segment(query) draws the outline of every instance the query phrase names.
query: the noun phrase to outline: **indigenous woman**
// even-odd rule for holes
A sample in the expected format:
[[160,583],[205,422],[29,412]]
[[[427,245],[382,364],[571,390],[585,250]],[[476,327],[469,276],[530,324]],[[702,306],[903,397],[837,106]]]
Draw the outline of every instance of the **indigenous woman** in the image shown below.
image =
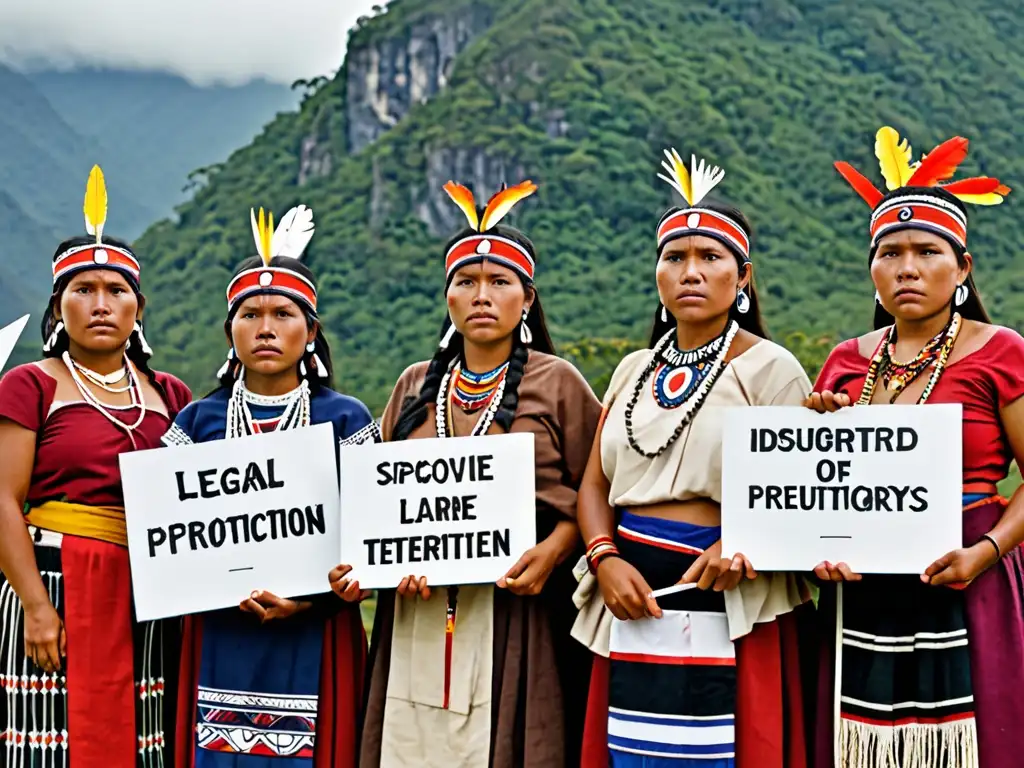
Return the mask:
[[[366,643],[358,606],[345,604],[332,594],[288,599],[257,589],[239,608],[186,617],[179,701],[178,768],[224,768],[232,766],[287,768],[350,768],[355,765],[356,733]],[[330,423],[340,444],[373,441],[378,430],[367,408],[359,401],[331,390],[332,369],[329,346],[317,318],[317,291],[313,273],[299,260],[313,234],[312,211],[301,205],[286,214],[276,231],[261,211],[252,221],[258,255],[241,263],[227,289],[228,313],[224,328],[230,344],[227,362],[218,373],[221,387],[181,412],[163,441],[169,445],[186,445]]]
[[846,162],[836,166],[871,207],[869,265],[876,292],[875,331],[832,350],[807,405],[822,412],[852,405],[958,403],[963,406],[963,546],[938,558],[921,576],[876,575],[861,577],[844,564],[822,563],[815,572],[821,579],[839,582],[836,592],[822,597],[839,626],[825,629],[819,691],[816,766],[996,768],[1020,764],[1019,726],[1024,720],[1024,616],[1022,612],[1024,497],[1019,489],[1009,502],[997,496],[997,483],[1006,477],[1011,459],[1024,460],[1024,339],[1014,331],[991,324],[972,278],[973,257],[967,250],[966,202],[996,205],[1010,190],[992,178],[973,178],[947,183],[967,155],[968,140],[955,136],[911,166],[911,148],[888,126],[877,132],[876,151],[890,192],[884,195]]
[[164,718],[166,671],[176,669],[178,635],[176,622],[134,622],[125,519],[118,454],[158,447],[163,433],[192,396],[183,383],[169,375],[152,371],[141,323],[145,300],[140,287],[140,260],[128,245],[102,234],[108,210],[102,171],[92,168],[85,200],[86,235],[60,244],[53,258],[53,293],[42,320],[43,360],[14,368],[0,380],[0,671],[4,695],[0,700],[0,763],[7,766],[99,768],[109,766],[160,767],[170,763],[163,737],[172,727]]
[[791,611],[809,596],[798,578],[784,574],[757,575],[742,554],[723,558],[720,523],[723,417],[729,406],[801,405],[811,385],[795,357],[768,338],[760,317],[750,258],[750,226],[740,210],[704,200],[725,173],[693,158],[689,172],[676,151],[666,151],[666,180],[684,197],[686,208],[671,208],[658,224],[656,279],[661,301],[649,347],[627,356],[618,366],[605,397],[604,414],[579,493],[578,515],[588,552],[576,600],[581,609],[573,634],[597,654],[591,683],[582,766],[586,768],[634,766],[800,768],[805,761],[796,630]]
[[479,214],[469,190],[450,182],[444,188],[466,215],[470,225],[450,242],[446,255],[446,295],[449,314],[443,340],[432,360],[413,365],[399,378],[381,423],[385,441],[519,432],[535,436],[537,543],[494,585],[433,587],[415,573],[402,580],[396,592],[379,593],[371,650],[371,675],[360,762],[363,768],[414,766],[491,766],[495,768],[559,768],[578,765],[578,755],[566,754],[567,728],[581,732],[582,708],[572,706],[573,689],[587,686],[585,658],[574,654],[565,619],[573,585],[569,558],[580,540],[575,520],[576,493],[599,416],[599,402],[576,369],[554,355],[534,281],[536,253],[530,241],[518,230],[497,224],[514,205],[537,189],[529,181],[499,192]]

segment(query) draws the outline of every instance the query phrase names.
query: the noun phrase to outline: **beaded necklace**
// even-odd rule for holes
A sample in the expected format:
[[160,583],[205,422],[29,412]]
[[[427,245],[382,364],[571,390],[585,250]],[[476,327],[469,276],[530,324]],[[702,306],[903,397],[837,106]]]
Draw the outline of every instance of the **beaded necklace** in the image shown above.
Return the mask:
[[472,413],[488,405],[496,392],[499,384],[506,374],[510,363],[507,361],[488,373],[478,374],[464,369],[458,364],[453,374],[452,391],[452,402],[467,412]]
[[676,345],[676,334],[670,334],[671,342],[662,348],[658,356],[661,362],[656,368],[652,381],[652,393],[659,406],[669,411],[680,406],[689,398],[711,370],[711,362],[726,340],[724,332],[713,340],[693,350],[681,351]]
[[647,451],[638,444],[633,431],[632,417],[646,381],[662,363],[664,350],[672,344],[676,333],[674,329],[668,332],[656,345],[650,362],[639,375],[632,395],[625,409],[625,423],[627,438],[632,449],[646,458],[653,459],[665,452],[679,437],[703,404],[708,394],[724,368],[724,362],[739,327],[735,320],[730,320],[722,335],[715,340],[721,339],[713,358],[703,363],[707,368],[703,371],[699,382],[688,388],[686,395],[675,407],[683,406],[683,414],[679,424],[665,443],[655,451]]
[[257,434],[262,431],[260,427],[253,419],[248,404],[271,407],[283,406],[283,410],[277,421],[277,431],[309,426],[311,422],[309,387],[308,380],[304,379],[297,388],[283,395],[277,396],[266,396],[251,392],[244,386],[244,369],[235,383],[228,405],[226,420],[226,437],[234,438]]
[[923,404],[929,398],[946,365],[962,325],[961,316],[955,311],[946,326],[924,346],[915,358],[905,363],[897,363],[892,357],[896,339],[895,325],[887,329],[880,345],[870,364],[858,405],[866,405],[870,403],[880,377],[886,390],[892,393],[888,403],[893,404],[900,394],[929,367],[933,369],[930,377],[916,404]]
[[[457,356],[450,362],[446,373],[440,384],[435,404],[436,409],[435,422],[436,435],[440,438],[454,435],[454,424],[450,416],[450,412],[454,387],[450,387],[458,360]],[[503,398],[507,377],[503,374],[498,381],[495,389],[472,431],[470,436],[478,436],[486,434],[492,423]]]
[[[104,403],[92,392],[79,375],[79,371],[87,370],[98,379],[103,379],[102,375],[85,368],[72,359],[68,351],[64,351],[61,357],[84,401],[98,411],[116,426],[126,431],[133,448],[138,448],[133,433],[142,423],[146,414],[146,405],[141,381],[135,368],[131,361],[125,358],[128,381],[128,390],[131,402],[129,408],[139,407],[139,414],[135,422],[130,425],[113,416],[111,410],[124,410]],[[90,381],[94,380],[93,376],[87,376]]]

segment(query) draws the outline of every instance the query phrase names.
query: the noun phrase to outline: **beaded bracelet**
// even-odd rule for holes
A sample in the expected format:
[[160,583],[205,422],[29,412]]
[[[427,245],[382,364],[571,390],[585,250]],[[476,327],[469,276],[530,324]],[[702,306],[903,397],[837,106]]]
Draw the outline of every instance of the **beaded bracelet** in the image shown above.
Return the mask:
[[611,557],[621,557],[618,549],[613,546],[601,549],[593,555],[587,558],[588,567],[591,572],[596,576],[598,566],[602,560]]

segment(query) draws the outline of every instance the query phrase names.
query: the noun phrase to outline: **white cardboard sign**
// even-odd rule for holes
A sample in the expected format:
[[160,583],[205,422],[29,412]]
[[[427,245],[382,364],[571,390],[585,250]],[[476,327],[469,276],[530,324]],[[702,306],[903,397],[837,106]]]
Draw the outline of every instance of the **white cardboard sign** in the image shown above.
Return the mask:
[[920,573],[937,558],[962,545],[962,408],[958,403],[920,406],[854,406],[827,415],[796,407],[747,407],[730,409],[725,418],[723,442],[722,515],[722,556],[743,552],[757,571],[809,571],[821,561],[846,562],[857,573]]
[[328,572],[339,563],[339,507],[334,430],[329,423],[305,428],[212,442],[125,453],[120,456],[134,597],[138,619],[149,620],[238,606],[255,589],[267,590],[279,597],[295,597],[329,591]]
[[341,467],[342,519],[341,523],[342,561],[353,566],[352,579],[358,579],[362,589],[395,588],[406,575],[426,576],[429,584],[438,586],[494,582],[501,578],[526,550],[536,545],[534,437],[529,432],[475,437],[421,439],[359,446],[342,446],[340,457]]

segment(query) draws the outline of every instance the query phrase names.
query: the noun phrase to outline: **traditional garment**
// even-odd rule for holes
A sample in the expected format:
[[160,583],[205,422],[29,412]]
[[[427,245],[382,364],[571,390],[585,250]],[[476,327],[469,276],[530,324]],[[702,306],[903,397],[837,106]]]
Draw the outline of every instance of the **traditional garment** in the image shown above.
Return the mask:
[[[358,605],[347,605],[331,593],[309,598],[315,606],[290,618],[261,625],[255,617],[235,608],[186,617],[179,702],[178,765],[199,768],[266,765],[278,768],[312,766],[322,768],[354,765],[357,719],[366,646]],[[311,424],[331,423],[340,444],[372,442],[378,432],[367,408],[357,400],[323,388],[309,398]],[[174,446],[225,439],[230,392],[223,388],[183,410],[164,440]],[[250,397],[249,408],[257,432],[274,431],[290,398]]]
[[[6,765],[36,768],[67,766],[72,755],[76,768],[135,765],[156,768],[169,764],[170,723],[165,716],[166,694],[173,696],[179,638],[179,621],[134,622],[128,552],[125,541],[113,544],[100,530],[88,537],[89,522],[106,515],[125,524],[118,455],[134,449],[127,435],[85,401],[55,402],[57,382],[34,363],[13,368],[0,381],[0,416],[37,433],[36,451],[26,505],[30,516],[44,517],[52,531],[31,526],[37,563],[53,604],[65,625],[68,653],[65,670],[48,675],[24,655],[24,608],[11,586],[0,573],[0,682],[6,695],[0,701],[0,749]],[[171,420],[150,407],[134,435],[137,450],[157,447]],[[153,380],[172,418],[192,397],[182,381],[158,372]],[[140,409],[133,407],[111,411],[126,424],[135,423]],[[108,533],[118,528],[111,522]]]
[[[396,599],[394,591],[379,591],[371,648],[370,682],[360,758],[362,768],[440,767],[449,768],[558,768],[577,764],[571,745],[565,755],[566,729],[582,730],[582,708],[572,706],[572,694],[587,687],[586,660],[568,639],[572,585],[571,558],[554,570],[539,597],[518,597],[488,584],[458,587],[458,623],[452,639],[447,697],[445,682],[447,588],[434,588],[429,601]],[[518,390],[518,402],[510,432],[533,433],[535,444],[538,541],[546,537],[560,519],[575,518],[576,495],[596,429],[600,407],[589,386],[572,365],[556,357],[531,351]],[[405,398],[419,394],[428,365],[420,362],[406,370],[397,383],[381,423],[384,439],[389,439]],[[457,434],[468,435],[481,415],[454,408],[449,413]],[[408,438],[436,437],[436,407],[429,404],[425,421]],[[501,433],[501,427],[492,423],[489,434]]]
[[[611,487],[609,503],[618,509],[699,498],[720,501],[722,422],[726,408],[749,405],[801,405],[811,385],[797,360],[785,349],[767,340],[758,342],[726,364],[703,405],[674,442],[655,459],[646,458],[629,446],[625,411],[639,375],[651,362],[655,351],[645,348],[626,357],[617,368],[605,397],[605,416],[601,446],[602,465]],[[737,589],[722,593],[682,593],[687,601],[702,599],[716,601],[725,624],[726,638],[735,643],[738,661],[735,697],[735,751],[718,758],[699,757],[711,766],[799,768],[805,764],[802,704],[793,611],[811,596],[802,578],[775,572],[741,583]],[[629,732],[625,723],[609,710],[608,669],[615,620],[605,606],[593,574],[584,574],[574,598],[580,611],[572,635],[596,653],[588,706],[582,764],[584,768],[631,765],[615,742]],[[676,428],[676,415],[658,405],[656,390],[649,382],[640,391],[631,419],[635,440],[643,445],[662,445]],[[647,534],[648,547],[619,546],[621,556],[642,571],[660,567],[664,556],[651,537],[679,544],[681,523],[630,515],[633,526],[649,526],[669,535]],[[720,537],[690,525],[684,553],[674,549],[677,560],[663,573],[651,574],[659,583],[647,582],[655,589],[676,583],[692,562],[683,556],[714,543]],[[666,608],[684,597],[670,596],[658,602]],[[666,756],[653,747],[647,757]]]
[[[908,765],[911,759],[925,759],[928,766],[977,766],[993,768],[1016,764],[1019,748],[1016,727],[1024,718],[1019,692],[1024,689],[1024,566],[1018,546],[962,591],[922,584],[916,576],[865,576],[863,581],[841,585],[842,602],[837,611],[836,589],[823,591],[820,615],[840,618],[843,644],[838,649],[835,623],[829,618],[821,629],[821,663],[818,690],[815,767]],[[1024,340],[1014,331],[1000,328],[981,348],[947,366],[926,402],[963,405],[963,483],[996,483],[1006,477],[1013,452],[1001,424],[999,411],[1024,395]],[[845,393],[855,400],[860,396],[870,361],[860,353],[857,338],[835,348],[821,371],[814,389]],[[996,524],[1006,504],[1000,499],[965,498],[963,544],[971,545]],[[892,748],[906,762],[888,762],[874,747]],[[930,760],[945,745],[954,751],[940,759]],[[878,652],[883,648],[899,646],[902,653]],[[840,691],[833,690],[839,664]],[[972,754],[975,727],[977,758]],[[840,723],[833,717],[838,703]]]

